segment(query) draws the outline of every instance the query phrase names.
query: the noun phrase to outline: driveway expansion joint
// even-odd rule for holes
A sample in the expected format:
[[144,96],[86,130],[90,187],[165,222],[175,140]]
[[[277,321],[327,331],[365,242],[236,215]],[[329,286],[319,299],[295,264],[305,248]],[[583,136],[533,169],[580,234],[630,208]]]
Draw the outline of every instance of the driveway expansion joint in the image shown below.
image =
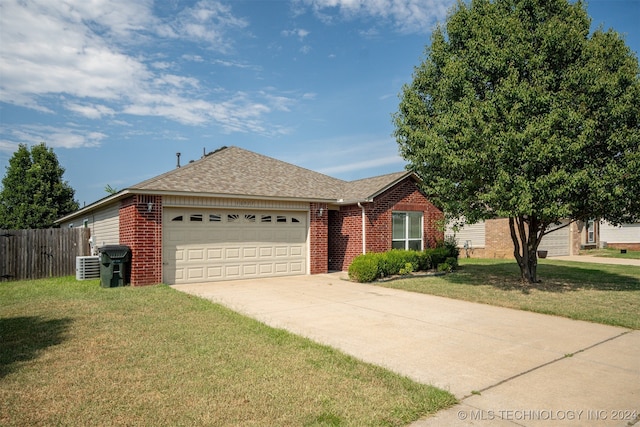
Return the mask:
[[[625,330],[624,332],[600,341],[571,353],[568,353],[561,357],[554,359],[542,364],[529,369],[493,384],[477,391],[473,391],[459,399],[461,402],[473,396],[481,394],[486,391],[490,390],[515,379],[523,376],[568,358],[574,357],[576,355],[599,346],[605,343],[612,341],[632,332],[634,330]],[[638,420],[634,421],[638,423]]]

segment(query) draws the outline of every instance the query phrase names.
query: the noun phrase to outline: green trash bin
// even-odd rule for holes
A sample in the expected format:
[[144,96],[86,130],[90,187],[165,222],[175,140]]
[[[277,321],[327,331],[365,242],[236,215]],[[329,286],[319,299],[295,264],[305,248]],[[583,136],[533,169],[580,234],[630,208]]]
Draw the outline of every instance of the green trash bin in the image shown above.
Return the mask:
[[119,245],[107,245],[99,248],[100,256],[100,271],[101,287],[108,288],[129,285],[131,253],[129,246]]

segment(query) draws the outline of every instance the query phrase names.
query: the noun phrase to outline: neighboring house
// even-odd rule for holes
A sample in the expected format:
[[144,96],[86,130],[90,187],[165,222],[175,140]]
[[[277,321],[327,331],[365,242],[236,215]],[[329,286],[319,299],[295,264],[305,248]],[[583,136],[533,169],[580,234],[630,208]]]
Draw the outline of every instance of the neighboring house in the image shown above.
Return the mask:
[[[640,223],[630,224],[624,224],[620,226],[614,226],[604,221],[577,221],[544,236],[538,250],[546,250],[549,257],[558,256],[578,255],[581,249],[608,247],[633,250],[640,250]],[[462,256],[481,258],[513,258],[513,244],[509,230],[508,219],[504,218],[498,218],[464,226],[455,231],[451,227],[447,228],[446,235],[455,237],[461,250]],[[550,229],[559,228],[554,224]]]
[[[455,237],[461,250],[461,256],[480,258],[514,258],[514,248],[507,217],[483,221],[475,224],[467,225],[455,231],[451,227],[447,228],[446,235]],[[577,255],[581,247],[584,225],[580,222],[574,222],[565,227],[553,225],[551,229],[559,228],[544,236],[538,249],[547,251],[547,256],[558,256]]]
[[585,246],[601,248],[606,247],[619,249],[640,250],[640,223],[624,224],[620,226],[615,226],[605,221],[589,221],[586,228],[587,230],[585,237]]
[[346,270],[355,256],[365,252],[381,252],[394,248],[421,249],[432,246],[444,236],[437,226],[443,217],[442,212],[427,200],[418,187],[420,179],[412,172],[401,172],[349,182],[344,181],[236,147],[224,147],[195,161],[111,195],[57,221],[63,227],[90,227],[94,245],[121,244],[131,247],[131,285],[140,285],[160,283],[175,284],[258,277],[325,273],[331,270]]

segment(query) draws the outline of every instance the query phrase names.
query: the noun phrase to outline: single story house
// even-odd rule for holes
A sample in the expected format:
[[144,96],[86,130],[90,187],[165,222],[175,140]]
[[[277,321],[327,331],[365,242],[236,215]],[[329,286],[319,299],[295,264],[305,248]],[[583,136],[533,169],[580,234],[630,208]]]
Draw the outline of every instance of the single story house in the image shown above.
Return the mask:
[[[446,235],[455,237],[461,250],[461,256],[480,258],[513,258],[514,247],[509,228],[508,218],[496,218],[464,226],[454,231],[451,227],[447,227]],[[582,223],[574,222],[544,236],[539,246],[539,250],[547,250],[547,256],[577,255],[579,251],[583,227]]]
[[159,283],[178,284],[259,277],[324,273],[334,270],[346,270],[355,256],[365,252],[382,252],[392,248],[421,249],[432,246],[445,235],[438,227],[443,217],[442,211],[432,204],[419,189],[420,178],[413,173],[405,171],[348,182],[236,147],[222,147],[198,160],[110,195],[58,220],[61,227],[90,227],[94,248],[114,243],[131,247],[131,285],[142,285]]

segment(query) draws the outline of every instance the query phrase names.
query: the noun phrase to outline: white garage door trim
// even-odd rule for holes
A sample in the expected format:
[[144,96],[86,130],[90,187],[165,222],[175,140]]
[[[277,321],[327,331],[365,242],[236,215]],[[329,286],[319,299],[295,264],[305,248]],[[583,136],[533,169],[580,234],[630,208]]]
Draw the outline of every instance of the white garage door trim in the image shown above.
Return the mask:
[[233,209],[165,208],[163,214],[163,282],[170,284],[195,283],[249,278],[307,274],[308,228],[307,212]]
[[[551,232],[543,237],[537,250],[547,250],[548,252],[547,256],[551,257],[556,256],[566,256],[570,255],[570,226],[567,226],[556,231]],[[551,225],[548,229],[555,229],[561,226],[561,225]],[[564,221],[562,225],[567,223]]]

